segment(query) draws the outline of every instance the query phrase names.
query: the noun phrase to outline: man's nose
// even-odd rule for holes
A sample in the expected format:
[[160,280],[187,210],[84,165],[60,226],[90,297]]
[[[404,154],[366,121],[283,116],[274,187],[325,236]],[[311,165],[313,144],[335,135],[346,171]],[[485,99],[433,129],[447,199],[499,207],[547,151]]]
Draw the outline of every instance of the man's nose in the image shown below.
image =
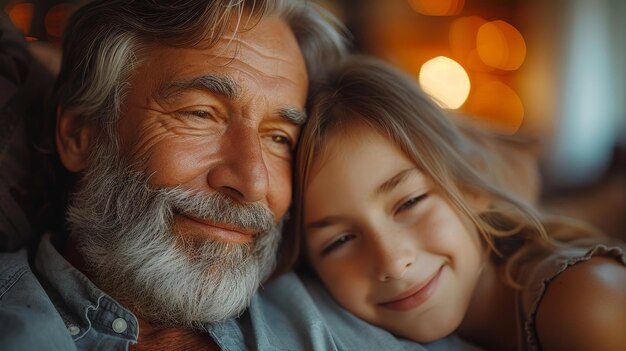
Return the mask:
[[269,182],[268,171],[263,156],[262,144],[256,126],[248,125],[233,123],[223,135],[222,144],[219,150],[218,161],[210,170],[207,176],[207,181],[210,187],[242,203],[251,203],[264,200],[268,192]]
[[411,266],[415,263],[416,255],[416,250],[410,242],[404,242],[398,236],[402,234],[396,233],[387,233],[373,242],[374,250],[372,250],[374,256],[375,268],[374,273],[378,281],[384,282],[392,280],[402,279]]

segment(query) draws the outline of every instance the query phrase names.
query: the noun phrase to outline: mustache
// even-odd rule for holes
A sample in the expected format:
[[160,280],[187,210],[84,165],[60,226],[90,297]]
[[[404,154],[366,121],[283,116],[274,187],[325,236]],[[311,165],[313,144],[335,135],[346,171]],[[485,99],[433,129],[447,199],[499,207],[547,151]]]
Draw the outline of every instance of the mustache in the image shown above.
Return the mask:
[[214,193],[206,193],[179,187],[173,188],[162,188],[157,190],[158,196],[169,206],[172,213],[176,213],[193,217],[212,222],[228,224],[244,231],[251,231],[257,234],[265,233],[271,230],[275,224],[273,212],[269,208],[263,204],[257,203],[252,203],[246,204],[238,202],[226,195],[218,192]]

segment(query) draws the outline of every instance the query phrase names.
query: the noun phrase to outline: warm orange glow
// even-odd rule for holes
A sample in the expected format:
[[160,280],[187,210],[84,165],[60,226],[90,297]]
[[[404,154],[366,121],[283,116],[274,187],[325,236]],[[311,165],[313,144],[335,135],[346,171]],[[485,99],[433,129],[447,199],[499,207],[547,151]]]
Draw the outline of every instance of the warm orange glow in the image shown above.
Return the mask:
[[435,16],[453,16],[459,14],[462,10],[464,6],[465,0],[409,0],[411,7],[417,12],[424,15]]
[[21,30],[24,35],[29,34],[32,22],[34,7],[33,3],[16,3],[18,4],[11,5],[7,8],[7,12],[11,20],[16,27]]
[[478,16],[470,16],[456,19],[452,22],[449,33],[449,39],[450,47],[453,53],[461,57],[466,57],[471,52],[476,49],[476,38],[480,27],[488,21]]
[[522,123],[524,116],[524,109],[522,101],[515,91],[503,83],[498,81],[492,81],[481,85],[476,86],[466,106],[467,111],[478,118],[485,121],[489,126],[495,129],[512,134],[518,130]]
[[45,17],[45,25],[46,31],[49,37],[54,38],[59,38],[61,37],[66,24],[69,17],[73,12],[76,8],[76,6],[68,3],[61,3],[51,8],[48,12]]
[[479,16],[469,16],[456,19],[452,22],[449,33],[449,45],[455,59],[458,59],[461,64],[469,70],[481,72],[489,72],[495,68],[485,65],[478,56],[476,45],[476,38],[480,27],[488,22]]
[[468,55],[465,64],[464,62],[465,67],[466,67],[474,72],[491,72],[495,70],[495,68],[484,63],[479,56],[477,49],[473,49]]
[[449,58],[442,56],[438,56],[428,61],[421,67],[419,75],[419,81],[421,86],[424,91],[435,99],[442,107],[450,109],[456,109],[462,106],[469,94],[471,85],[468,75],[461,65]]
[[520,32],[514,27],[506,22],[499,20],[483,24],[478,31],[476,39],[478,55],[483,62],[492,67],[504,70],[515,70],[519,68],[525,60],[526,52],[526,47],[524,39]]

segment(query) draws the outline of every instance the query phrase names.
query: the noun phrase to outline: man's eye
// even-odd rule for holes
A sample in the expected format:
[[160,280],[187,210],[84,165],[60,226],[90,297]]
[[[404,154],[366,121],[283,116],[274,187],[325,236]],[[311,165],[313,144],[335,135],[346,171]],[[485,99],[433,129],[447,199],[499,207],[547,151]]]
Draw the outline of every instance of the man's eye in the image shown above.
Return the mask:
[[208,111],[200,110],[193,110],[191,111],[182,111],[181,113],[185,115],[190,116],[197,117],[205,119],[210,117],[210,113]]
[[205,119],[209,119],[213,120],[217,118],[216,117],[213,111],[205,109],[198,109],[190,110],[192,109],[188,110],[184,110],[176,112],[180,115],[180,116],[188,118],[192,117],[194,118]]
[[293,148],[294,144],[291,138],[283,134],[274,133],[268,135],[264,138],[266,147],[267,147],[270,153],[281,158],[290,159],[292,158]]
[[427,197],[427,193],[419,196],[411,198],[405,202],[397,208],[396,213],[400,213],[404,211],[406,211],[412,208],[421,201]]
[[323,249],[321,253],[322,256],[325,256],[341,247],[349,241],[353,240],[356,236],[353,234],[346,234],[341,236]]
[[288,146],[291,148],[292,144],[291,139],[285,136],[281,135],[273,135],[272,134],[271,139],[274,143],[287,145]]

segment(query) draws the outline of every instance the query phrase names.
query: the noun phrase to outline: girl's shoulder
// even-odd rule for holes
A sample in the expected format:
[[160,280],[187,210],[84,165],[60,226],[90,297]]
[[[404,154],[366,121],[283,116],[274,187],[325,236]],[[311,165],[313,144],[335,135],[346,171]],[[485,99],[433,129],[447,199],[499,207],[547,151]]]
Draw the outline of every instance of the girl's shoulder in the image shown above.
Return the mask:
[[572,266],[557,276],[547,289],[537,311],[536,320],[536,328],[543,350],[617,350],[623,348],[626,341],[626,335],[623,330],[626,325],[626,265],[608,257],[595,256]]
[[553,250],[529,250],[528,258],[520,264],[516,280],[523,285],[518,295],[518,306],[520,322],[523,327],[523,350],[541,349],[545,350],[558,349],[579,350],[596,349],[611,350],[618,341],[623,346],[626,342],[626,334],[622,328],[626,323],[626,243],[603,237],[587,237],[573,240]]

